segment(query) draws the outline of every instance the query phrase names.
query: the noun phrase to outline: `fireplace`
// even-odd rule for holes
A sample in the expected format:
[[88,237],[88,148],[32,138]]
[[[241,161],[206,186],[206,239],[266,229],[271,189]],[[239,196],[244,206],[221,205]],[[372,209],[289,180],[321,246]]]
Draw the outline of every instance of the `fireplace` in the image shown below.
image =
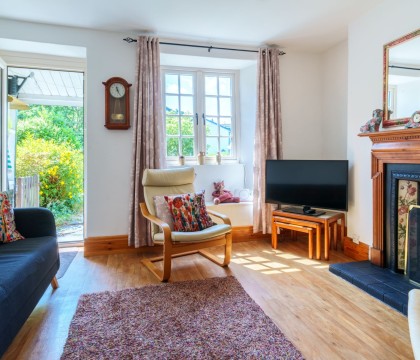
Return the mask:
[[[331,272],[337,275],[401,312],[407,315],[408,292],[414,288],[420,288],[416,283],[420,283],[420,245],[418,243],[420,231],[417,227],[420,222],[420,212],[419,201],[418,194],[420,190],[420,128],[386,131],[362,134],[358,136],[370,137],[372,142],[371,163],[373,190],[373,220],[372,245],[370,249],[370,261],[363,261],[331,264],[329,268]],[[407,211],[411,207],[408,218],[409,228],[407,247],[404,241]],[[406,271],[415,283],[409,280],[405,273]]]
[[[370,254],[370,261],[375,265],[382,267],[395,266],[394,260],[389,259],[390,253],[390,249],[387,243],[387,238],[388,224],[386,216],[390,208],[387,203],[386,181],[394,169],[394,174],[403,174],[402,178],[406,179],[404,174],[408,168],[408,172],[412,172],[414,177],[417,177],[416,173],[420,173],[420,128],[396,130],[361,134],[359,136],[369,137],[373,143],[371,152],[372,162],[371,166],[373,186],[373,239]],[[398,179],[399,175],[394,178]],[[414,169],[410,169],[412,165]]]

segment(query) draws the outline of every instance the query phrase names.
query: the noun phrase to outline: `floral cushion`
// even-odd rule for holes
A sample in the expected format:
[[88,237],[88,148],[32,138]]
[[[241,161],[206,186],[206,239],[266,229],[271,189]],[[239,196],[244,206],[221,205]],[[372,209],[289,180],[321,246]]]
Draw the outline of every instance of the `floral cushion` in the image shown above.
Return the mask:
[[168,224],[172,231],[174,230],[174,225],[171,212],[170,212],[168,204],[164,196],[154,196],[153,198],[154,200],[156,212],[156,216],[160,219]]
[[205,204],[205,198],[204,191],[200,193],[184,194],[179,195],[165,196],[165,199],[168,204],[170,212],[172,216],[175,231],[186,232],[200,231],[205,229],[214,225],[214,224],[207,212]]
[[8,243],[25,238],[16,230],[16,228],[14,217],[13,209],[9,200],[6,193],[2,192],[0,195],[0,233],[1,231],[0,243]]

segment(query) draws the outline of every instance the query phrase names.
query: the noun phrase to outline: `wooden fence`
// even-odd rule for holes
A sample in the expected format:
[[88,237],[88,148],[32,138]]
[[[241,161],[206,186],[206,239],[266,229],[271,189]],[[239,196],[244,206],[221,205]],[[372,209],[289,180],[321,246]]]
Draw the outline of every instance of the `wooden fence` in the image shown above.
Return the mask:
[[16,197],[15,206],[16,208],[31,207],[39,207],[39,174],[33,176],[27,177],[16,178]]

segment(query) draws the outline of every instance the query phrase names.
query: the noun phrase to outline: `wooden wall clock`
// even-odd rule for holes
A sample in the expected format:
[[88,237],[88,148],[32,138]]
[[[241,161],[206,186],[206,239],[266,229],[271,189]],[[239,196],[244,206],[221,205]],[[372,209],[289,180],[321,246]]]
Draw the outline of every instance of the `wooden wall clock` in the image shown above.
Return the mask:
[[130,101],[129,90],[132,85],[122,78],[118,77],[113,77],[102,83],[105,85],[105,127],[108,129],[115,129],[124,130],[130,128]]

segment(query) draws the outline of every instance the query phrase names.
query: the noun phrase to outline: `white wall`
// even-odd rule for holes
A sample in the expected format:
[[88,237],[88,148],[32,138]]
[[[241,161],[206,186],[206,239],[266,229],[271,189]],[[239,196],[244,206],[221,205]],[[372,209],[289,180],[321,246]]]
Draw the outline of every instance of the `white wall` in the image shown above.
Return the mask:
[[251,66],[241,69],[240,74],[240,91],[241,125],[240,130],[241,146],[241,150],[239,159],[241,163],[245,165],[245,188],[253,190],[253,159],[254,147],[256,110],[257,68],[257,64],[256,62]]
[[371,11],[360,17],[350,24],[349,28],[348,99],[347,154],[351,164],[350,179],[351,186],[350,193],[350,206],[348,216],[348,235],[368,244],[372,244],[372,186],[370,166],[371,141],[367,138],[361,138],[357,136],[360,126],[371,118],[372,110],[378,108],[382,108],[382,67],[383,45],[419,28],[420,1],[416,0],[401,0],[397,3],[392,0],[386,0]]
[[322,159],[323,154],[322,105],[322,60],[321,55],[311,53],[287,52],[288,53],[280,58],[280,77],[281,107],[283,123],[283,157],[286,159]]
[[[327,158],[346,159],[347,79],[347,44],[343,43],[324,54],[286,51],[286,55],[280,57],[280,83],[283,138],[283,155],[285,159],[320,159]],[[252,162],[255,127],[257,64],[241,70],[241,145],[242,153],[240,159],[245,165],[245,179],[246,187],[252,188]],[[327,97],[334,96],[334,102],[323,100],[325,93]],[[332,83],[324,89],[325,81]],[[327,140],[332,136],[334,140]]]
[[322,151],[324,159],[331,159],[336,160],[347,159],[347,80],[348,68],[347,63],[348,53],[347,49],[348,43],[344,41],[322,54],[322,82],[323,86],[322,101],[322,129],[324,141]]
[[[86,47],[87,56],[86,97],[87,101],[86,143],[85,154],[86,158],[85,189],[87,194],[86,211],[86,224],[85,237],[95,236],[127,234],[128,224],[128,207],[131,161],[131,150],[132,130],[122,131],[111,131],[104,128],[104,86],[102,82],[113,76],[119,76],[125,78],[128,82],[133,83],[135,78],[136,46],[125,43],[122,38],[130,34],[122,34],[81,29],[0,20],[0,33],[2,38],[15,39]],[[134,93],[131,92],[131,101]]]

